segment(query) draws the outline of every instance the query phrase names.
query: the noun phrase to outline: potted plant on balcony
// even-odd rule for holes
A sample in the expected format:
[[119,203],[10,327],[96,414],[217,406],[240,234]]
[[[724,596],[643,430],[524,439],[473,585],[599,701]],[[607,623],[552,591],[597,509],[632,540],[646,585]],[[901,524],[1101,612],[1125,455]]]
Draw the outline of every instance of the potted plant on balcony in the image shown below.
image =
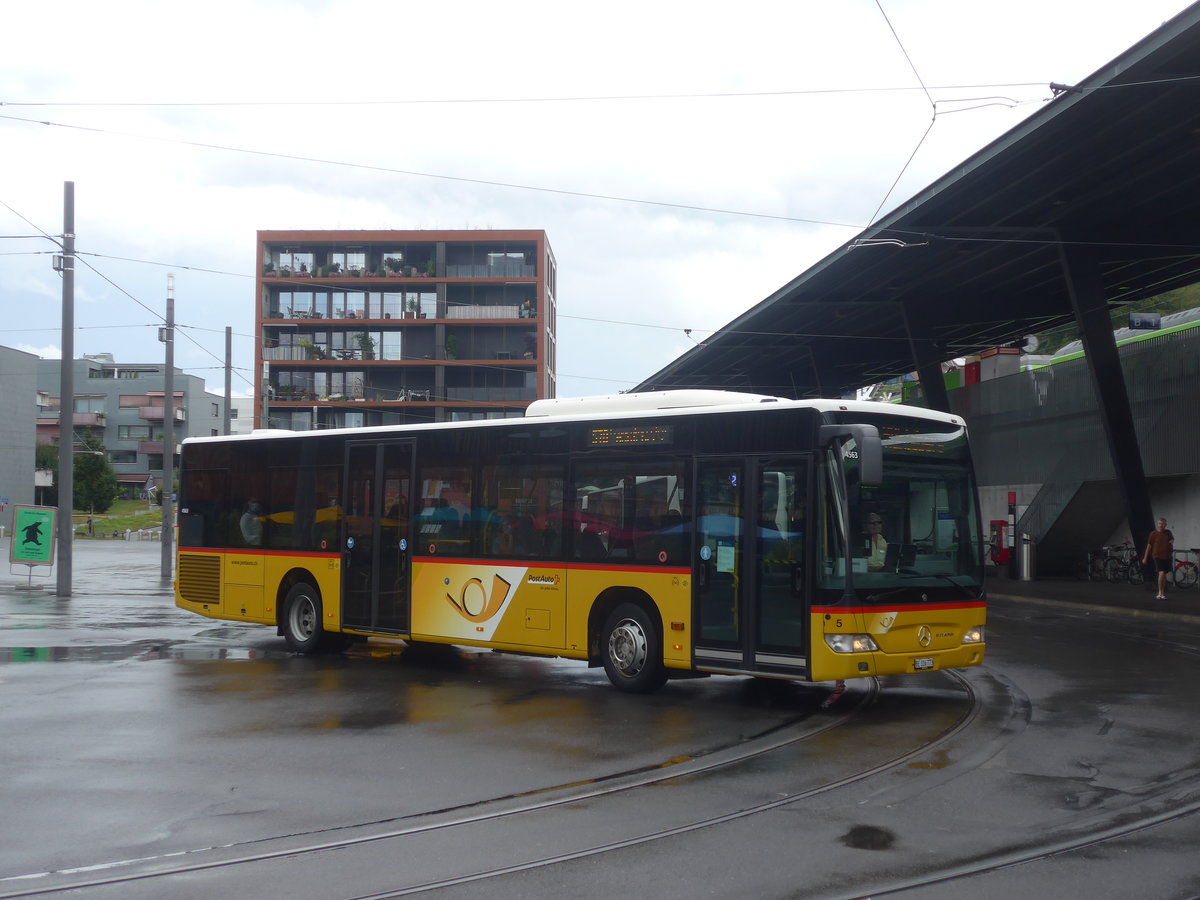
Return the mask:
[[375,359],[375,341],[367,332],[360,332],[355,336],[355,340],[359,347],[364,360]]
[[389,277],[403,277],[403,264],[401,259],[394,257],[385,257],[384,264],[388,272]]
[[418,309],[418,303],[416,299],[408,299],[406,302],[405,318],[411,319],[416,317],[417,307]]
[[447,335],[445,342],[446,359],[457,359],[459,347],[459,342],[456,334],[452,333]]
[[324,358],[324,354],[320,347],[317,346],[309,340],[305,338],[299,338],[298,345],[308,359],[320,359]]
[[432,278],[436,273],[436,260],[432,257],[426,263],[425,275]]
[[263,277],[276,277],[277,275],[273,262],[268,261],[264,264],[263,273]]

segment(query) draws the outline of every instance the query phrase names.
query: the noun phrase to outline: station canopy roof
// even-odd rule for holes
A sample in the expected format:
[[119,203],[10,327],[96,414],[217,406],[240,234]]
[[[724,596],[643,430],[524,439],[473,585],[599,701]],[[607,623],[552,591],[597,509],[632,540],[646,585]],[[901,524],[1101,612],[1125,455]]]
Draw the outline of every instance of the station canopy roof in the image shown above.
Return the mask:
[[943,361],[1018,342],[1023,336],[1075,320],[1063,254],[1082,247],[1098,262],[1102,291],[1110,309],[1200,281],[1200,6],[1198,2],[1076,86],[1054,86],[1058,95],[1046,106],[636,388],[641,391],[681,388],[721,388],[795,397],[835,397],[915,370],[914,347]]

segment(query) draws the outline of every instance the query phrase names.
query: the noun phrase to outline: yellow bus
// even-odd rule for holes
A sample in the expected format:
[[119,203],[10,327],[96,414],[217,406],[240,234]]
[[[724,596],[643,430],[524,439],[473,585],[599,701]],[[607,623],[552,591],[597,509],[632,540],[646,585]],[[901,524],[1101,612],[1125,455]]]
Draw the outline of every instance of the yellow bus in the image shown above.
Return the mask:
[[569,658],[603,667],[616,688],[633,692],[655,691],[669,679],[718,673],[812,681],[921,672],[980,664],[984,655],[983,541],[965,424],[956,416],[890,404],[829,400],[802,401],[714,391],[675,391],[534,402],[522,418],[186,439],[181,450],[176,605],[206,617],[274,626],[292,650],[305,654],[375,637]]

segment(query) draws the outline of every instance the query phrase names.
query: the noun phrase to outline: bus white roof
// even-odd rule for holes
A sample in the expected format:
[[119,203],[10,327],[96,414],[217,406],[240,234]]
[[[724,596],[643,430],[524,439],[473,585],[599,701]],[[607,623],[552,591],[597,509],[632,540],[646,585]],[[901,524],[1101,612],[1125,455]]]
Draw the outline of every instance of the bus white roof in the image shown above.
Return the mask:
[[703,389],[695,389],[607,395],[569,398],[535,400],[527,408],[524,416],[590,415],[608,413],[619,413],[646,410],[662,410],[769,402],[782,402],[783,398],[759,394]]
[[[699,415],[724,411],[746,412],[766,408],[809,408],[824,412],[845,412],[925,419],[963,426],[964,422],[960,416],[922,408],[882,402],[835,399],[812,399],[796,400],[749,393],[712,390],[681,390],[533,401],[525,418],[556,419],[575,421],[597,419],[648,418],[659,412],[677,415]],[[459,421],[301,431],[258,429],[247,435],[187,437],[184,444],[267,439],[283,437],[310,438],[325,435],[356,437],[431,431],[468,427],[488,428],[519,423],[524,418],[503,418],[467,422]]]

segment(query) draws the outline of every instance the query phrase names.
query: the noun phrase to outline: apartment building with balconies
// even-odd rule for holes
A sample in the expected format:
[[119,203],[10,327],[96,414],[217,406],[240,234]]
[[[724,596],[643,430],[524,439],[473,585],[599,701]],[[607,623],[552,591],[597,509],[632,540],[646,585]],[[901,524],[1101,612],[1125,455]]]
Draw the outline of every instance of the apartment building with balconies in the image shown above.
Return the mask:
[[555,358],[556,264],[544,230],[389,231],[258,231],[256,400],[255,417],[258,426],[301,430],[520,416],[531,401],[555,396]]
[[[139,498],[150,482],[161,487],[165,457],[164,426],[170,408],[176,447],[185,437],[219,435],[223,427],[224,397],[206,392],[204,379],[174,369],[171,402],[166,401],[164,363],[118,364],[110,354],[95,354],[74,361],[74,395],[72,404],[73,449],[79,449],[85,437],[93,437],[103,444],[119,484],[120,497]],[[57,360],[38,361],[37,390],[48,397],[48,405],[38,407],[37,442],[62,444],[61,362]]]

